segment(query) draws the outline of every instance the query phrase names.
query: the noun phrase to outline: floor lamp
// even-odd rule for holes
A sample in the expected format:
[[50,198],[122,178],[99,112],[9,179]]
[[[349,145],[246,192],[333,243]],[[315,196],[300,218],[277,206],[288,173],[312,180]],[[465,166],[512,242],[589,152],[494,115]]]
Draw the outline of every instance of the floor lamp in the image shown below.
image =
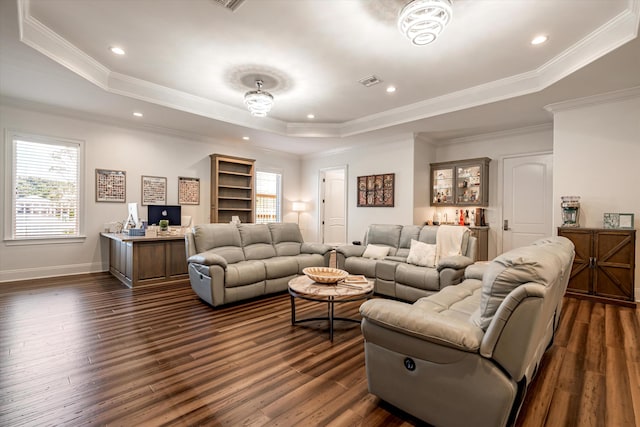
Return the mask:
[[296,212],[297,214],[297,224],[300,225],[299,218],[300,220],[300,213],[306,210],[306,206],[304,202],[293,202],[292,205],[292,211]]

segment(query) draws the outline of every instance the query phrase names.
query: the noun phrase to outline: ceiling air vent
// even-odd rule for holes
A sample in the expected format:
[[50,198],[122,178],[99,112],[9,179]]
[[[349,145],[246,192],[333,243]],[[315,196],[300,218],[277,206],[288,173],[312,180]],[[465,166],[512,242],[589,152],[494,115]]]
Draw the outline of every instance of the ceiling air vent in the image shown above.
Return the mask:
[[245,1],[243,0],[213,0],[215,4],[216,3],[232,11],[234,11]]
[[370,87],[374,85],[378,84],[382,82],[377,76],[373,75],[362,78],[362,79],[359,80],[359,82],[366,87]]

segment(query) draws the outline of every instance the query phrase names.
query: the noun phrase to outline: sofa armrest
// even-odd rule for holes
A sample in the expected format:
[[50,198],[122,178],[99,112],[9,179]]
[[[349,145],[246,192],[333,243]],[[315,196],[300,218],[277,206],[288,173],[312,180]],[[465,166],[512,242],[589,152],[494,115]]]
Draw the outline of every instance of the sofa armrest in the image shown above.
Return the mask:
[[221,256],[212,252],[204,252],[194,255],[190,256],[187,260],[188,263],[194,263],[209,266],[214,265],[218,265],[225,269],[227,268],[227,261]]
[[324,255],[332,250],[332,247],[328,245],[319,243],[305,243],[307,242],[301,244],[301,252],[309,254],[317,254]]
[[473,264],[473,260],[471,258],[461,255],[452,256],[444,257],[440,259],[437,266],[437,270],[440,271],[446,268],[459,269],[463,269],[472,264]]
[[343,245],[336,248],[336,252],[343,255],[346,258],[355,256],[357,257],[361,257],[367,247],[360,245]]
[[373,299],[367,301],[360,306],[360,313],[366,320],[391,330],[437,344],[464,351],[478,353],[484,334],[482,329],[467,321],[433,313],[399,301],[383,299]]
[[481,261],[473,264],[467,267],[465,271],[465,278],[470,279],[468,278],[482,280],[484,274],[488,267],[490,263],[485,261]]

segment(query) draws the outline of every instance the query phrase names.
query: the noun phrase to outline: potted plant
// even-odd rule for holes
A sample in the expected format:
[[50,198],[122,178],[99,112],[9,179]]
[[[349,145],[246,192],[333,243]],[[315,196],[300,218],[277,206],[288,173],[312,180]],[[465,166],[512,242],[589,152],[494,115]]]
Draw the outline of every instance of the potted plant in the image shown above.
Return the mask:
[[164,219],[162,220],[160,220],[159,223],[160,231],[166,231],[168,230],[169,222],[168,220]]

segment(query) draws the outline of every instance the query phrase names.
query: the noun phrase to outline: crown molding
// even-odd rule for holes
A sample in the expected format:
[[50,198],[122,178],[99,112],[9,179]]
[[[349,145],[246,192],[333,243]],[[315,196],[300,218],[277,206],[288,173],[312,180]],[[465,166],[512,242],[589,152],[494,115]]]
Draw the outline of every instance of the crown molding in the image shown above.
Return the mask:
[[496,139],[505,138],[539,132],[552,131],[553,129],[553,123],[549,122],[550,123],[543,123],[535,125],[511,129],[501,131],[478,134],[466,137],[455,138],[448,140],[444,140],[436,142],[436,145],[441,146],[453,144],[461,144],[481,141],[485,141],[488,139]]
[[111,71],[49,28],[30,14],[30,0],[18,0],[20,40],[31,47],[106,91],[244,127],[292,137],[347,137],[474,107],[540,91],[636,37],[640,20],[640,0],[629,0],[627,9],[537,69],[393,109],[341,123],[291,123],[268,117],[256,120],[245,110],[181,91]]
[[[8,107],[25,111],[51,115],[76,120],[80,120],[95,123],[100,125],[111,126],[129,130],[153,133],[173,137],[185,139],[191,141],[202,143],[211,143],[230,147],[234,149],[238,147],[238,141],[230,141],[213,137],[199,133],[186,131],[168,127],[144,123],[137,123],[124,119],[120,119],[92,113],[61,107],[0,95],[0,107]],[[282,156],[289,156],[292,158],[300,158],[300,155],[258,146],[250,142],[243,142],[243,144],[249,146],[252,151],[275,153]]]
[[556,103],[550,104],[545,106],[544,109],[554,114],[559,112],[596,105],[617,102],[640,97],[640,86],[605,93]]
[[103,89],[108,90],[109,69],[91,57],[49,28],[30,14],[30,0],[18,0],[19,33],[20,41],[60,64],[94,84]]

